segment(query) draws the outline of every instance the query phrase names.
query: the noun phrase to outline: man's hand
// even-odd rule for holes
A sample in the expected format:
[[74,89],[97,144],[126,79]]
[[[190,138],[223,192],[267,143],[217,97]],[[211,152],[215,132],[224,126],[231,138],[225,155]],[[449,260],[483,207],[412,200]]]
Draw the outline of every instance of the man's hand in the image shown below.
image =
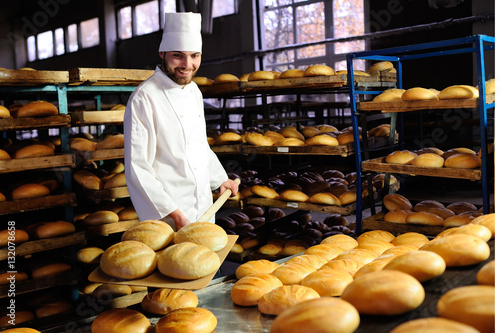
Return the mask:
[[184,215],[181,211],[177,209],[168,215],[174,220],[176,227],[177,231],[178,230],[190,223],[190,222]]
[[221,195],[226,189],[230,189],[232,192],[231,197],[233,197],[238,193],[238,189],[239,185],[234,180],[230,179],[227,179],[220,187],[220,191]]

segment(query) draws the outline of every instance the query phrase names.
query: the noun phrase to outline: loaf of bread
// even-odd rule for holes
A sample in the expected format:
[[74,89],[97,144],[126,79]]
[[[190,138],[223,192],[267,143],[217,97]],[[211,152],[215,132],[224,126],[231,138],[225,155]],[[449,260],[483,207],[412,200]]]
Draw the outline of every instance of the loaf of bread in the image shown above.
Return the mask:
[[53,263],[41,265],[34,267],[31,272],[31,275],[33,279],[37,279],[60,274],[67,272],[71,270],[71,265],[61,262],[53,262]]
[[257,305],[260,299],[266,294],[274,289],[283,285],[283,283],[275,276],[271,274],[255,274],[245,276],[237,281],[231,288],[231,298],[234,303],[241,306],[252,306]]
[[353,259],[345,258],[343,259],[335,259],[324,264],[319,270],[326,270],[331,269],[336,270],[340,270],[344,271],[348,273],[352,276],[354,276],[357,271],[361,268],[359,262]]
[[443,225],[446,228],[450,228],[455,227],[464,226],[470,223],[474,218],[474,216],[470,215],[454,215],[445,219]]
[[92,323],[91,328],[92,333],[152,333],[152,327],[147,317],[138,311],[126,308],[115,308],[113,309],[107,310],[99,314]]
[[27,232],[21,229],[17,229],[11,230],[5,229],[0,231],[0,247],[4,247],[8,245],[9,243],[20,244],[25,242],[29,240],[29,236]]
[[411,245],[399,245],[390,248],[383,252],[376,260],[382,258],[399,256],[406,253],[416,251],[418,250],[418,247]]
[[308,195],[301,191],[295,190],[285,190],[279,193],[279,199],[285,201],[289,201],[304,202],[308,201],[309,197]]
[[417,157],[410,161],[410,164],[415,166],[426,167],[437,167],[435,168],[443,167],[444,163],[444,158],[441,156],[437,154],[431,153],[425,153],[423,154],[417,156]]
[[1,274],[0,275],[0,285],[5,285],[9,284],[11,280],[8,278],[11,278],[13,276],[15,277],[15,281],[18,282],[26,280],[28,280],[28,276],[27,273],[18,271],[19,272],[13,273],[6,272]]
[[257,146],[273,146],[274,142],[271,138],[271,137],[263,135],[263,134],[255,132],[250,132],[252,133],[247,133],[245,136],[245,141],[249,143],[250,144]]
[[119,187],[124,187],[126,186],[126,182],[125,173],[119,173],[111,176],[104,184],[103,188],[106,189],[114,188]]
[[362,276],[370,273],[373,272],[382,270],[387,264],[390,261],[395,257],[393,256],[380,256],[380,257],[369,263],[359,268],[352,277],[356,279]]
[[384,71],[388,71],[394,68],[394,65],[391,63],[393,62],[385,61],[379,61],[370,66],[367,71],[369,73],[372,75],[378,75],[380,71],[381,72]]
[[50,193],[50,189],[43,185],[35,183],[30,183],[21,185],[13,190],[11,193],[12,200],[17,200],[33,198],[48,196]]
[[40,100],[38,101],[33,101],[26,104],[20,107],[15,114],[17,118],[32,117],[40,117],[58,115],[58,110],[56,106],[49,102]]
[[43,318],[70,311],[72,308],[72,304],[70,301],[64,300],[55,299],[39,305],[35,309],[35,314],[37,318]]
[[391,211],[390,211],[385,214],[384,215],[384,220],[385,222],[398,223],[406,223],[406,217],[412,212],[411,210],[403,209],[395,209]]
[[390,135],[390,125],[388,124],[382,124],[370,129],[367,134],[368,134],[368,137],[385,137]]
[[99,210],[88,215],[83,219],[83,223],[88,226],[95,226],[105,224],[114,223],[119,221],[119,219],[118,215],[114,212],[110,210]]
[[430,241],[427,236],[424,235],[420,233],[414,232],[407,232],[399,235],[393,240],[390,242],[392,243],[396,246],[403,245],[410,245],[414,246],[418,248],[426,244]]
[[304,254],[306,253],[296,256],[293,257],[286,261],[286,264],[294,264],[307,265],[312,267],[316,269],[318,269],[328,262],[328,260],[323,257],[319,255],[311,254]]
[[131,206],[118,210],[117,215],[118,213],[119,221],[123,221],[130,220],[138,219],[138,216],[136,211],[134,207],[132,206]]
[[[359,249],[364,249],[376,254],[376,256],[380,256],[382,253],[391,248],[395,246],[391,243],[383,240],[377,239],[370,239],[359,243],[359,244],[357,248],[353,250],[350,251],[353,251]],[[373,258],[370,262],[374,259],[376,258]]]
[[189,242],[205,246],[213,251],[218,251],[223,249],[228,244],[228,237],[226,231],[221,227],[216,224],[208,222],[195,222],[185,226],[174,234],[174,243],[177,244],[184,242]]
[[473,169],[475,169],[479,167],[479,160],[476,155],[469,154],[463,153],[457,153],[446,158],[445,163],[444,161],[444,166],[448,168]]
[[341,296],[342,299],[352,304],[361,314],[380,315],[395,315],[408,312],[418,307],[423,303],[425,296],[425,291],[420,282],[409,274],[393,270],[381,270],[364,275],[356,279],[345,288]]
[[351,333],[355,331],[359,327],[360,321],[360,317],[358,311],[350,304],[342,299],[329,297],[321,297],[302,302],[284,311],[276,317],[271,326],[270,333],[289,333],[312,332],[328,332]]
[[194,82],[199,86],[209,86],[213,84],[214,82],[213,80],[206,77],[195,77],[191,80]]
[[251,187],[251,192],[257,196],[269,199],[277,199],[279,198],[279,194],[273,189],[267,186],[263,185],[255,185]]
[[313,272],[305,277],[301,282],[301,286],[306,286],[313,289],[321,296],[340,296],[347,285],[353,281],[353,277],[348,273],[341,270],[325,269]]
[[214,78],[214,84],[228,83],[231,82],[238,82],[239,80],[239,78],[232,74],[224,73],[219,75]]
[[97,143],[96,148],[96,150],[109,149],[123,148],[124,146],[124,135],[122,134],[117,134],[113,135],[110,135],[106,137],[101,141]]
[[214,144],[217,145],[221,145],[238,143],[242,142],[242,136],[239,134],[234,132],[228,131],[230,132],[225,132],[219,135],[215,140]]
[[[362,245],[361,243],[357,248],[344,252],[339,255],[334,259],[337,260],[350,259],[358,262],[360,268],[361,267],[371,262],[379,256],[383,252],[382,249],[378,250],[378,253],[368,249],[359,247]],[[370,244],[370,242],[385,242],[378,240],[373,240],[362,244],[365,245]]]
[[405,165],[410,164],[411,161],[418,156],[417,154],[408,150],[398,150],[389,154],[385,157],[385,161],[386,163],[397,164]]
[[11,158],[11,157],[8,152],[2,149],[0,149],[0,160],[10,160]]
[[340,206],[341,204],[340,200],[338,197],[331,193],[327,192],[322,192],[314,194],[310,197],[309,196],[308,202],[318,204],[327,205],[331,205]]
[[284,139],[274,143],[275,146],[304,146],[306,145],[304,141],[298,138],[290,137],[285,137]]
[[281,254],[285,256],[291,256],[299,254],[304,252],[309,246],[307,243],[299,239],[291,239],[287,241],[286,241],[283,247]]
[[336,235],[330,236],[326,238],[321,241],[321,244],[331,244],[336,246],[339,247],[345,251],[353,249],[359,245],[357,241],[352,237],[348,235],[342,234],[338,234]]
[[475,99],[479,97],[479,92],[477,88],[469,85],[454,85],[444,88],[438,95],[439,100],[453,99]]
[[4,333],[41,333],[41,332],[35,329],[24,327],[20,327],[16,328],[13,328],[2,331]]
[[384,268],[386,270],[397,270],[409,274],[421,282],[424,282],[430,280],[443,274],[446,268],[446,262],[441,256],[433,252],[421,250],[419,251],[412,251],[393,258]]
[[424,211],[419,211],[421,212],[414,212],[409,214],[406,219],[406,223],[411,224],[427,225],[438,226],[443,226],[444,224],[444,219],[438,215],[436,214]]
[[104,250],[98,247],[84,247],[86,248],[79,249],[76,254],[77,260],[84,263],[89,264],[98,264],[102,255],[104,252]]
[[250,83],[250,81],[269,80],[273,80],[277,78],[275,74],[273,72],[269,71],[254,71],[248,76],[248,80]]
[[76,231],[74,224],[66,221],[56,221],[54,222],[46,222],[42,223],[35,228],[34,232],[35,238],[42,239],[49,238],[61,236],[73,233]]
[[393,88],[394,89],[389,89],[385,90],[380,94],[374,97],[373,102],[398,102],[402,101],[402,94],[406,91],[405,89],[401,89]]
[[446,319],[454,320],[473,327],[481,332],[495,332],[495,287],[487,285],[471,285],[467,286],[457,287],[450,290],[441,296],[437,303],[436,309],[439,317],[448,318]]
[[105,283],[96,287],[91,294],[93,298],[100,299],[110,299],[124,296],[129,295],[132,293],[130,286],[122,284]]
[[492,234],[490,230],[486,227],[482,225],[469,223],[465,225],[457,227],[449,228],[444,230],[434,237],[437,238],[443,237],[447,235],[459,233],[469,234],[477,237],[487,242],[492,238]]
[[214,332],[217,325],[217,318],[212,312],[206,309],[197,307],[191,307],[187,308],[183,308],[174,310],[162,317],[157,323],[155,329],[155,333],[186,333],[184,332],[209,333]]
[[477,211],[477,207],[473,204],[469,202],[462,201],[458,201],[450,204],[446,206],[446,208],[451,210],[452,211],[456,214],[460,214],[466,212]]
[[428,332],[451,333],[478,333],[479,331],[472,327],[468,325],[463,324],[457,321],[439,317],[429,317],[425,318],[414,319],[400,324],[391,330],[390,333],[415,333]]
[[5,106],[1,105],[0,106],[0,119],[5,119],[10,118],[11,115],[10,112]]
[[168,247],[159,254],[158,259],[158,268],[161,273],[167,276],[184,280],[191,280],[204,277],[216,272],[221,263],[219,258],[216,253],[205,246],[189,242],[182,242],[184,243],[175,244]]
[[281,286],[276,288],[262,296],[258,303],[258,308],[261,313],[272,315],[278,315],[287,309],[299,303],[306,301],[310,299],[319,298],[320,296],[314,289],[300,285],[287,285],[285,286]]
[[383,230],[372,230],[364,232],[362,234],[358,236],[357,240],[358,244],[360,244],[365,241],[373,239],[382,240],[388,242],[390,242],[395,239],[395,237],[391,232]]
[[331,75],[335,75],[335,70],[329,66],[325,65],[312,65],[308,67],[307,67],[304,72],[304,77],[317,76]]
[[306,255],[313,255],[318,256],[328,261],[335,259],[337,256],[345,251],[344,249],[332,243],[323,243],[315,245],[308,247],[304,253]]
[[339,145],[339,141],[334,137],[330,135],[326,134],[319,134],[308,138],[304,143],[308,146],[337,146]]
[[304,77],[304,71],[305,70],[293,68],[295,69],[290,69],[286,70],[280,74],[279,79],[293,78],[297,78]]
[[471,224],[479,224],[484,226],[488,228],[492,234],[491,238],[495,238],[495,213],[491,213],[489,214],[483,215],[475,218],[475,219],[471,221]]
[[392,211],[398,209],[408,210],[412,210],[413,209],[413,205],[411,203],[407,198],[402,195],[395,193],[391,194],[388,194],[384,196],[383,201],[384,206],[387,210]]
[[494,286],[495,284],[495,260],[490,261],[480,268],[476,275],[476,278],[477,284],[482,285],[489,285]]
[[84,138],[73,138],[71,139],[70,140],[70,147],[72,150],[79,151],[95,151],[97,147],[97,142]]
[[420,87],[415,87],[408,89],[403,93],[401,97],[403,101],[422,100],[437,100],[438,98],[437,94],[433,91],[432,90]]
[[130,240],[142,242],[151,248],[152,250],[157,251],[167,247],[172,241],[174,237],[174,230],[165,222],[157,220],[146,220],[132,226],[122,234],[121,240],[123,241]]
[[149,275],[156,269],[157,263],[157,255],[150,247],[143,243],[135,241],[122,241],[112,245],[103,252],[100,262],[100,267],[104,273],[112,277],[129,280],[141,278]]
[[42,144],[33,144],[24,147],[16,151],[12,157],[15,159],[30,158],[36,157],[53,156],[54,154],[54,150],[50,147],[46,145]]
[[195,293],[189,290],[170,289],[166,288],[161,288],[147,294],[143,299],[141,303],[142,309],[147,312],[162,315],[164,315],[174,310],[182,308],[193,307],[197,307],[198,303],[198,298]]
[[317,270],[311,266],[306,264],[292,263],[287,263],[282,265],[274,270],[272,274],[280,280],[283,285],[300,284],[303,279],[309,274]]
[[86,170],[78,170],[73,173],[73,178],[78,184],[87,189],[95,190],[99,190],[103,188],[103,184],[100,178],[90,171]]
[[300,140],[301,141],[305,141],[305,138],[302,133],[301,133],[294,127],[285,127],[279,131],[279,134],[283,135],[286,138],[295,138]]

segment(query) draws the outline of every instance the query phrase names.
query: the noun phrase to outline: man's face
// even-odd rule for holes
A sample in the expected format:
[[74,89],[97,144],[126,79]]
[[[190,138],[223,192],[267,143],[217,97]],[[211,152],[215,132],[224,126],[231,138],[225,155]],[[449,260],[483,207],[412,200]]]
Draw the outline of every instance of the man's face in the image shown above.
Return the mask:
[[195,75],[201,63],[201,53],[198,52],[170,51],[168,52],[160,52],[160,56],[162,59],[162,68],[163,72],[175,82],[180,85],[185,85],[191,82],[192,79]]

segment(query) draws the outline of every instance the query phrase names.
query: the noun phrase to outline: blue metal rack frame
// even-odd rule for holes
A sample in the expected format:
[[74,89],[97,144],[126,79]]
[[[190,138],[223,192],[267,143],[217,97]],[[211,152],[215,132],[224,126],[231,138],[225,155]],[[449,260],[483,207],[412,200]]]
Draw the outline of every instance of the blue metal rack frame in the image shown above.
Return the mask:
[[[360,59],[394,62],[397,73],[397,88],[403,88],[402,62],[407,60],[465,53],[476,53],[477,79],[479,93],[478,106],[480,125],[481,151],[483,152],[481,158],[481,173],[483,208],[483,213],[488,215],[490,208],[490,196],[487,169],[487,110],[495,107],[495,103],[486,104],[484,55],[485,51],[494,50],[496,38],[484,35],[475,35],[467,37],[435,42],[426,43],[369,51],[351,53],[346,56],[347,60],[349,91],[351,106],[352,125],[354,129],[358,128],[357,95],[366,94],[378,94],[382,91],[364,91],[355,89],[354,78],[353,59]],[[358,235],[362,232],[362,188],[361,181],[357,181],[356,218],[356,231]],[[359,137],[354,134],[354,142],[357,179],[361,180],[362,152]],[[403,138],[402,125],[400,133]]]

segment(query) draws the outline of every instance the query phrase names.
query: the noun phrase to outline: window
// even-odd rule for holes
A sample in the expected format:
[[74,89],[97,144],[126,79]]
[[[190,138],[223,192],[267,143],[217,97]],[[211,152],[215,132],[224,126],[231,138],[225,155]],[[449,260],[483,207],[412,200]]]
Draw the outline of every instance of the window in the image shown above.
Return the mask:
[[68,38],[67,36],[68,50],[70,52],[74,52],[78,50],[78,42],[77,25],[75,24],[71,24],[73,25],[68,26],[67,30]]
[[132,25],[131,6],[121,8],[118,12],[118,34],[120,39],[124,39],[131,38],[132,36]]
[[59,55],[64,54],[65,50],[64,34],[64,30],[61,28],[57,28],[54,33],[55,37],[55,41],[56,55]]
[[82,48],[88,48],[94,46],[99,45],[99,22],[98,18],[94,18],[86,21],[82,21],[80,24],[81,34],[81,42]]
[[[117,10],[118,35],[120,39],[126,39],[158,31],[163,28],[164,22],[164,13],[171,12],[176,12],[176,0],[156,0],[138,4],[140,5],[122,7]],[[160,16],[160,10],[162,14]]]
[[217,17],[235,14],[236,12],[235,0],[213,0],[212,6],[212,17]]
[[27,44],[28,56],[28,60],[31,62],[36,60],[36,50],[35,37],[33,36],[31,36],[27,38]]
[[134,16],[136,23],[136,35],[142,35],[150,33],[159,30],[159,10],[158,1],[149,1],[151,2],[144,3],[135,7]]
[[53,56],[54,54],[54,50],[53,35],[52,31],[47,31],[37,35],[36,41],[37,41],[36,45],[38,52],[38,58],[41,59],[45,59]]

